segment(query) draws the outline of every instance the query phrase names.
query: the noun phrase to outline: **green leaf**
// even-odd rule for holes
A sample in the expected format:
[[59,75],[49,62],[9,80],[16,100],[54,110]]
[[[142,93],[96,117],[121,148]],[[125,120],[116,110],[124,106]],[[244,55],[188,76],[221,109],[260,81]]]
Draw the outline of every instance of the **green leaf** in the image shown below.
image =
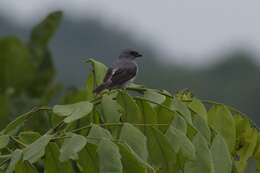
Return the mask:
[[194,115],[193,113],[193,125],[194,125],[193,127],[202,134],[207,141],[210,142],[211,138],[211,132],[209,127],[207,123],[204,118],[200,116],[195,113]]
[[26,161],[26,160],[30,162],[31,163],[37,162],[45,153],[45,148],[48,144],[52,137],[52,135],[50,135],[46,134],[39,138],[31,144],[26,147],[23,151],[24,155],[23,156],[23,160]]
[[119,92],[117,96],[117,101],[121,106],[124,110],[122,115],[122,119],[127,122],[134,123],[138,123],[142,122],[142,117],[139,108],[133,98],[129,96],[126,92]]
[[90,101],[91,100],[94,98],[94,92],[93,92],[95,88],[94,81],[94,76],[93,72],[89,74],[86,81],[86,100]]
[[108,130],[101,127],[97,125],[93,124],[87,137],[89,143],[96,144],[97,144],[103,139],[112,139],[112,136]]
[[11,158],[11,160],[8,167],[6,171],[6,173],[12,173],[15,169],[16,164],[21,160],[22,156],[22,150],[18,149],[17,149],[12,153]]
[[[11,110],[10,99],[9,95],[5,94],[7,93],[1,93],[0,91],[0,117],[1,121],[0,123],[0,127],[5,127],[6,125],[9,121],[9,117]],[[1,134],[2,132],[2,131],[0,132]],[[0,89],[1,91],[1,86]]]
[[187,130],[187,124],[183,117],[181,116],[177,113],[174,117],[173,121],[171,122],[171,126],[172,126],[177,129],[181,131],[185,134],[186,134]]
[[[139,107],[139,109],[141,113],[141,122],[139,123],[146,124],[156,124],[157,122],[157,116],[155,111],[153,107],[147,102],[143,100],[138,100],[137,103]],[[145,126],[141,126],[138,128],[142,130],[145,135],[146,133],[146,128]]]
[[236,114],[232,117],[234,117],[234,119],[236,127],[236,133],[238,136],[245,132],[247,128],[248,129],[251,127],[250,120],[247,118],[239,114]]
[[91,63],[93,69],[94,79],[94,84],[96,85],[95,88],[98,84],[99,85],[102,83],[107,70],[107,67],[103,64],[93,59],[90,59],[86,62]]
[[193,139],[194,136],[198,133],[198,129],[197,129],[194,127],[188,124],[187,125],[187,130],[186,134],[189,139]]
[[106,94],[104,95],[103,96],[101,102],[103,114],[104,116],[104,121],[107,123],[115,123],[120,122],[120,119],[121,115],[119,111],[121,108],[119,104],[114,100],[114,95],[110,94]]
[[204,137],[198,132],[194,137],[192,142],[195,147],[196,151],[196,158],[195,160],[186,162],[184,169],[184,173],[214,173],[214,167],[212,158],[211,153],[208,147],[208,144]]
[[26,113],[22,115],[17,117],[17,118],[8,124],[2,132],[6,134],[12,135],[16,133],[17,131],[23,124],[30,115],[31,114]]
[[9,141],[9,135],[1,135],[0,138],[0,149],[4,148],[8,145]]
[[66,138],[63,143],[60,150],[60,155],[59,160],[62,162],[66,161],[72,158],[86,145],[87,141],[87,139],[83,136],[77,134],[71,133],[66,135],[71,137],[70,138]]
[[[160,106],[159,107],[158,106],[156,110],[157,112],[157,118],[158,116],[157,120],[159,124],[169,124],[169,122],[171,122],[177,112],[175,113],[164,108],[165,107]],[[163,103],[162,104],[162,105],[170,108],[172,104],[172,99],[168,97],[167,97]],[[165,132],[167,130],[168,126],[160,126],[160,129]]]
[[84,102],[73,103],[75,104],[63,105],[58,105],[54,106],[53,111],[56,114],[62,116],[66,116],[66,117],[63,122],[70,123],[83,117],[87,115],[91,112],[93,108],[93,104],[87,101],[82,101]]
[[15,135],[19,129],[24,123],[31,115],[39,110],[40,109],[36,108],[30,111],[19,116],[14,120],[7,125],[1,132],[2,133],[10,135]]
[[[31,60],[29,52],[25,45],[20,40],[15,37],[7,37],[5,38],[1,38],[0,41],[0,53],[1,51],[0,58],[0,78],[1,84],[0,82],[0,87],[2,91],[6,91],[7,89],[12,90],[13,90],[13,93],[18,93],[23,91],[27,88],[34,76],[35,70],[35,69]],[[15,69],[16,70],[11,70],[11,69]]]
[[82,101],[86,101],[86,91],[83,89],[74,89],[72,90],[67,90],[67,91],[63,97],[61,103],[64,104],[71,104]]
[[46,96],[46,93],[55,92],[56,92],[54,88],[57,87],[57,83],[56,85],[54,81],[55,75],[55,68],[52,61],[51,53],[49,50],[48,45],[51,39],[55,33],[60,23],[62,16],[62,12],[58,11],[57,11],[48,15],[44,20],[34,27],[31,33],[29,42],[28,47],[30,51],[31,55],[31,62],[33,62],[36,69],[36,73],[33,73],[34,77],[32,81],[29,83],[30,85],[28,89],[30,94],[34,96],[35,97],[39,97],[43,95]]
[[256,148],[257,144],[258,137],[258,133],[256,129],[249,127],[251,128],[245,129],[245,132],[241,134],[240,135],[238,139],[238,145],[239,147],[237,152],[236,150],[236,157],[239,159],[235,160],[236,169],[237,168],[239,173],[243,173],[245,170],[247,165],[248,159],[252,157]]
[[27,161],[23,161],[25,162],[20,161],[16,166],[15,171],[15,173],[38,173],[37,169],[30,163]]
[[119,173],[123,173],[123,169],[121,161],[121,155],[120,155],[118,147],[114,143],[109,140],[105,139],[102,139],[99,144],[98,147],[97,152],[99,157],[100,169],[100,173]]
[[171,108],[181,114],[186,121],[190,124],[192,124],[191,113],[190,111],[185,104],[180,101],[180,100],[176,98],[174,99],[173,99],[172,103]]
[[181,153],[186,159],[190,160],[194,160],[195,158],[195,148],[192,143],[186,135],[181,130],[177,129],[172,126],[170,126],[167,131],[165,135],[169,141],[173,149],[174,149],[175,153],[181,152]]
[[211,151],[214,165],[215,173],[230,173],[232,169],[232,162],[229,151],[228,147],[224,139],[221,135],[217,134],[213,140],[211,147]]
[[71,173],[73,172],[71,164],[69,161],[65,162],[60,162],[59,159],[60,152],[59,151],[58,145],[55,143],[51,143],[53,142],[49,143],[47,147],[46,148],[46,152],[44,162],[45,169],[44,173]]
[[130,82],[128,86],[127,84],[127,89],[132,90],[143,91],[144,89],[144,91],[148,88],[146,88],[142,85],[131,82],[131,84]]
[[37,132],[31,131],[25,131],[20,133],[19,134],[19,138],[22,142],[26,144],[30,144],[32,143],[36,140],[42,136]]
[[147,136],[146,134],[147,140],[147,145],[149,153],[149,160],[152,166],[161,173],[170,173],[175,172],[178,168],[178,166],[176,164],[176,154],[172,148],[171,144],[170,143],[167,138],[163,135],[161,131],[153,127],[149,127],[148,129],[147,127]]
[[147,163],[142,160],[140,160],[140,157],[136,155],[136,154],[128,145],[118,144],[120,151],[121,156],[122,156],[121,160],[123,165],[123,172],[126,173],[155,173],[155,170]]
[[[150,90],[146,90],[144,93],[144,98],[145,98],[152,101],[157,103],[160,104],[161,104],[165,101],[166,97],[166,96],[163,95],[158,93],[158,92],[148,89]],[[158,106],[154,104],[150,104],[154,107],[154,106]]]
[[[239,173],[234,163],[232,166],[232,172],[230,173]],[[256,173],[258,173],[257,171]]]
[[119,140],[122,141],[126,142],[137,155],[145,161],[147,161],[148,156],[147,145],[146,141],[147,142],[146,138],[141,131],[132,125],[128,123],[124,123],[123,127],[122,127],[120,135]]
[[30,44],[35,46],[36,47],[47,47],[48,44],[50,39],[52,38],[58,27],[60,23],[62,17],[62,13],[61,11],[57,11],[50,14],[39,24],[34,27],[31,33]]
[[89,144],[89,142],[79,153],[79,157],[78,162],[80,166],[83,170],[83,172],[98,173],[99,173],[99,160],[97,154],[97,146],[93,144]]
[[215,105],[209,110],[208,115],[208,122],[211,127],[223,136],[229,148],[229,150],[231,153],[234,149],[236,139],[236,135],[235,122],[233,118],[231,113],[227,107],[223,105]]
[[208,121],[207,118],[208,118],[207,111],[205,107],[202,103],[201,101],[196,98],[194,98],[193,97],[192,102],[191,101],[188,105],[189,108],[197,114],[201,116],[206,122]]
[[[242,173],[246,169],[248,162],[248,158],[249,160],[252,156],[252,152],[256,153],[257,151],[257,146],[259,146],[259,142],[257,142],[257,131],[251,127],[251,125],[250,120],[242,115],[238,114],[234,114],[234,118],[236,126],[236,136],[237,134],[236,143],[236,147],[235,162],[236,168],[238,173]],[[256,172],[260,170],[260,168],[258,163],[258,161],[254,153],[254,157],[256,158],[257,165],[256,163]],[[258,131],[258,135],[259,137],[259,133]]]
[[70,124],[68,129],[72,130],[73,132],[73,129],[77,129],[81,127],[88,127],[86,128],[82,128],[82,129],[77,131],[77,133],[82,135],[86,137],[89,132],[92,125],[92,123],[96,123],[99,124],[100,122],[100,118],[101,116],[99,112],[98,113],[96,108],[93,108],[93,110],[89,115],[84,117],[81,119]]
[[256,161],[256,173],[260,173],[260,132],[258,132],[258,142],[256,148],[255,146],[256,149],[255,150],[254,157]]

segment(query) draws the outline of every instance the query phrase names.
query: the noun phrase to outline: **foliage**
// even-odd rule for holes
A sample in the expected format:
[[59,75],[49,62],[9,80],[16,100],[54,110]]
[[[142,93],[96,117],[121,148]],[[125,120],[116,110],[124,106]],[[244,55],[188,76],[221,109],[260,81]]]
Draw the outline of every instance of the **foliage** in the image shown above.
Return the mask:
[[[108,173],[112,172],[119,173],[199,173],[203,172],[212,173],[243,173],[247,166],[249,158],[254,158],[257,163],[256,173],[260,172],[260,134],[259,129],[255,128],[246,116],[234,108],[218,103],[200,100],[192,95],[189,91],[183,91],[174,95],[164,90],[152,89],[134,84],[125,89],[119,89],[110,91],[106,90],[99,95],[93,95],[93,89],[102,82],[107,66],[93,59],[89,59],[92,70],[88,77],[85,90],[68,95],[64,99],[65,104],[49,107],[45,106],[37,107],[26,113],[19,116],[3,128],[0,133],[0,172],[33,173],[42,172],[49,173],[64,172],[68,173],[79,172]],[[33,30],[30,43],[26,46],[18,40],[13,38],[2,45],[7,47],[7,53],[2,55],[5,65],[12,64],[4,68],[17,67],[18,72],[26,71],[26,75],[10,73],[7,69],[1,76],[4,82],[1,86],[3,98],[0,103],[4,108],[12,103],[14,97],[18,98],[25,93],[28,98],[40,98],[41,103],[46,103],[46,95],[52,87],[48,85],[53,82],[53,70],[49,56],[47,44],[61,17],[61,13],[57,12],[52,14]],[[28,127],[27,125],[46,114],[50,123],[44,129]],[[9,61],[8,56],[23,59],[19,65],[16,60]],[[45,70],[39,70],[44,63],[48,64]],[[9,109],[0,109],[6,116]],[[15,75],[22,75],[16,79]],[[43,87],[43,80],[47,87]],[[37,69],[44,73],[38,73]],[[33,69],[32,73],[28,72]]]
[[[32,106],[41,105],[45,105],[49,103],[57,91],[59,85],[54,81],[55,71],[48,46],[48,44],[52,36],[55,32],[60,22],[62,14],[61,12],[55,12],[51,14],[44,20],[33,28],[29,41],[26,43],[15,37],[11,36],[0,38],[0,82],[0,114],[1,120],[0,127],[3,128],[6,123],[16,115],[27,110]],[[45,128],[47,123],[47,119],[42,117],[39,122],[35,121],[34,128]]]
[[[179,93],[175,96],[165,91],[146,88],[139,85],[133,85],[124,90],[105,91],[100,95],[92,97],[84,101],[63,105],[57,105],[52,108],[46,107],[40,107],[18,117],[1,131],[0,141],[1,151],[1,170],[8,172],[38,172],[42,169],[46,172],[94,172],[102,172],[175,173],[206,172],[210,173],[223,172],[229,173],[234,172],[242,173],[246,168],[248,159],[254,157],[259,164],[260,131],[252,126],[250,121],[240,113],[232,108],[221,104],[213,103],[205,105],[203,102],[186,92]],[[49,112],[51,116],[56,117],[56,121],[51,128],[42,135],[36,132],[29,132],[23,126],[31,116],[35,116],[37,112]],[[97,61],[92,60],[92,74],[95,78],[94,72],[102,76],[106,67]],[[101,80],[97,81],[87,82],[88,86],[83,94],[90,93],[95,85],[99,84]],[[57,116],[61,119],[57,123]],[[138,93],[132,95],[133,91]]]

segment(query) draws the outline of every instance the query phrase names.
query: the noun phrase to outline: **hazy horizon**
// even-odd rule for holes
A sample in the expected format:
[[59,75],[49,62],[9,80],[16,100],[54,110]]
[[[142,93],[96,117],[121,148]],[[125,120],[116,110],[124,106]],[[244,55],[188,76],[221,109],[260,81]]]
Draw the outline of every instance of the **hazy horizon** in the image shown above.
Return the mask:
[[[210,1],[200,0],[193,2],[187,0],[179,1],[166,0],[163,2],[153,2],[145,0],[140,2],[136,0],[126,2],[122,2],[118,0],[111,1],[101,0],[94,1],[76,0],[75,1],[63,0],[58,2],[53,0],[38,1],[28,0],[24,1],[6,0],[0,1],[0,15],[6,17],[16,24],[23,25],[32,25],[40,21],[48,12],[59,9],[64,11],[66,18],[73,20],[80,20],[91,17],[99,19],[112,27],[126,31],[136,39],[142,40],[151,44],[153,48],[158,50],[163,57],[167,57],[166,62],[171,58],[181,64],[189,63],[194,64],[202,64],[216,61],[216,55],[224,51],[242,48],[247,50],[256,55],[260,55],[260,25],[257,21],[260,13],[257,9],[260,5],[259,1],[252,1],[248,2],[235,0],[227,1],[221,0],[217,1]],[[256,59],[260,62],[260,58]]]

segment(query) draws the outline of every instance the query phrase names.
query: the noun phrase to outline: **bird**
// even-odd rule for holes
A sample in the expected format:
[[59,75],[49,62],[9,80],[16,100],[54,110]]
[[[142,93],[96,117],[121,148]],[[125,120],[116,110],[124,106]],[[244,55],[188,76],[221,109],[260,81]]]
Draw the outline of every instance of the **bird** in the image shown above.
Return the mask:
[[136,58],[142,57],[142,54],[134,50],[130,49],[124,49],[120,54],[118,58],[113,64],[107,71],[103,80],[103,83],[96,87],[93,92],[97,94],[101,92],[106,89],[121,88],[122,88],[126,87],[128,83],[132,82],[135,78],[138,70],[138,66],[136,62]]

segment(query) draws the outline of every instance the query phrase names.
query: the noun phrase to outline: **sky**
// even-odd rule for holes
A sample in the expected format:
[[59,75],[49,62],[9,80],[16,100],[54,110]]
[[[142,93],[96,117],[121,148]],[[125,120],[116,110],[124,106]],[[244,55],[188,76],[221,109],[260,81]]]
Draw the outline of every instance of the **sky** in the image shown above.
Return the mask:
[[[214,0],[165,0],[161,1],[157,0],[131,0],[127,1],[123,0],[21,0],[0,0],[0,14],[11,19],[12,21],[22,25],[27,24],[33,25],[46,15],[50,11],[58,9],[63,10],[66,15],[79,20],[85,17],[92,16],[97,16],[114,27],[123,29],[133,34],[138,39],[147,41],[167,55],[165,56],[184,63],[187,61],[195,64],[199,64],[216,60],[214,55],[222,51],[231,50],[237,47],[245,47],[254,53],[260,55],[260,0]],[[182,57],[190,57],[188,59]]]

